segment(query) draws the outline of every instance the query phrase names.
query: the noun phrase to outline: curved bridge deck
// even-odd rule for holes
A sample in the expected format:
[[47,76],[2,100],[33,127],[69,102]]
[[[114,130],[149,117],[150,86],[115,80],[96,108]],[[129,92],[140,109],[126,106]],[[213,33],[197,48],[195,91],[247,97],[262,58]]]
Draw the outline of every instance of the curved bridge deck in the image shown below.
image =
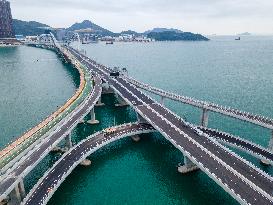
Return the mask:
[[132,78],[128,77],[127,76],[128,81],[140,88],[157,95],[186,104],[218,113],[232,117],[238,119],[252,123],[269,129],[273,130],[273,119],[268,118],[263,116],[257,115],[247,112],[242,111],[228,107],[226,107],[212,103],[199,100],[189,97],[175,94],[149,85],[138,81]]
[[273,179],[268,175],[220,144],[214,141],[208,136],[183,121],[183,124],[172,112],[158,104],[126,80],[119,77],[115,78],[111,78],[108,69],[95,63],[73,49],[69,48],[72,53],[84,64],[101,76],[104,81],[109,83],[110,87],[113,89],[145,119],[159,131],[175,146],[186,156],[213,179],[218,184],[242,204],[273,204]]
[[22,159],[16,168],[7,176],[3,179],[1,179],[0,188],[0,201],[6,198],[7,194],[9,194],[18,183],[18,181],[29,173],[43,158],[45,156],[67,135],[70,133],[79,122],[81,120],[86,116],[95,105],[101,95],[102,89],[102,83],[100,77],[94,76],[95,85],[91,93],[88,97],[86,101],[74,112],[70,119],[66,121],[50,136],[42,141],[27,157]]
[[239,137],[234,136],[228,133],[223,132],[216,130],[203,127],[196,127],[199,129],[210,136],[222,142],[231,146],[233,146],[236,148],[243,149],[241,150],[246,151],[252,155],[261,159],[262,159],[269,161],[272,165],[273,163],[273,154],[270,150],[266,149],[261,146],[247,140],[243,139]]
[[28,196],[26,198],[23,203],[27,205],[40,204],[38,205],[46,204],[51,197],[55,191],[65,179],[74,169],[80,162],[100,148],[112,142],[128,136],[145,133],[154,132],[155,130],[151,125],[143,123],[136,124],[129,124],[118,126],[114,132],[106,135],[104,131],[100,132],[94,134],[67,152],[44,176],[35,186]]

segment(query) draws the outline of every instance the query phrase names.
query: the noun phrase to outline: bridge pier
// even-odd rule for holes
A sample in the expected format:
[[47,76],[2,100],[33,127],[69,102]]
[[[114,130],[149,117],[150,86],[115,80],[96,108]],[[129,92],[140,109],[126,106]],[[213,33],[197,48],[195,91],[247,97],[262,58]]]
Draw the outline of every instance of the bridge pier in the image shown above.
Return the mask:
[[118,101],[117,105],[116,103],[115,106],[118,107],[128,106],[127,102],[125,102],[117,93],[115,94]]
[[201,126],[206,127],[208,126],[208,111],[205,107],[202,111],[201,118]]
[[[271,135],[268,146],[268,151],[269,149],[272,153],[273,151],[273,130],[271,130]],[[270,162],[266,160],[261,160],[261,164],[268,166],[270,165]]]
[[67,150],[71,149],[73,145],[72,146],[71,134],[72,133],[68,134],[65,138],[65,146]]
[[89,124],[94,125],[95,124],[99,124],[99,121],[95,119],[95,112],[94,107],[90,112],[91,119],[88,121],[86,122]]
[[188,157],[184,156],[184,165],[182,166],[178,166],[178,172],[182,173],[183,174],[189,173],[195,171],[199,169]]
[[103,83],[102,88],[102,94],[114,94],[115,93],[113,89],[111,89],[108,83]]
[[163,96],[161,96],[161,100],[160,103],[163,107],[164,105],[165,97]]
[[141,115],[136,112],[137,118],[138,123],[147,123],[147,122]]
[[135,142],[139,142],[141,138],[140,137],[139,135],[135,135],[130,138]]
[[86,159],[85,159],[79,164],[82,166],[90,166],[92,163],[90,160]]
[[95,106],[97,107],[104,106],[106,104],[102,103],[102,98],[101,96]]
[[25,190],[23,181],[24,180],[20,181],[17,185],[12,191],[9,195],[8,198],[7,205],[19,205],[22,201],[26,195],[26,194]]

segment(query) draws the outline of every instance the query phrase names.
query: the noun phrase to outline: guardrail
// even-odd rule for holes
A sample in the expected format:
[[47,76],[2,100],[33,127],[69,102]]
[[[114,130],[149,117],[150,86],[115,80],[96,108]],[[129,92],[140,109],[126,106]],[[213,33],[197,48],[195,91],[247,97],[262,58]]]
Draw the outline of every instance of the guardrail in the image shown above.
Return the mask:
[[138,81],[130,77],[125,77],[126,79],[133,84],[138,87],[154,94],[159,95],[166,98],[177,101],[203,109],[215,112],[248,122],[273,130],[273,119],[259,115],[257,115],[247,112],[241,111],[237,109],[232,108],[219,105],[209,102],[199,100],[189,97],[180,95],[157,88],[153,87],[149,85]]

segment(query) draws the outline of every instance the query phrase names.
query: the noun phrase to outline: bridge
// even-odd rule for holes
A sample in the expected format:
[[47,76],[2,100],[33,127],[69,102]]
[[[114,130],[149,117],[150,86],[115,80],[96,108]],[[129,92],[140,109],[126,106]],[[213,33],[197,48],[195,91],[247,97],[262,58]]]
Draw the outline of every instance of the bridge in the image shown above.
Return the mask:
[[[8,168],[1,177],[0,190],[0,201],[4,199],[24,199],[22,204],[46,204],[57,188],[70,172],[86,157],[105,144],[109,143],[122,137],[137,133],[157,130],[179,150],[184,154],[184,165],[178,168],[180,172],[185,173],[198,169],[204,172],[241,204],[273,204],[273,178],[217,141],[233,145],[247,151],[257,157],[272,162],[272,150],[264,148],[253,143],[231,135],[207,128],[208,115],[206,111],[214,111],[271,129],[273,120],[232,109],[220,106],[169,93],[139,82],[125,75],[110,77],[111,69],[97,63],[71,47],[61,46],[54,42],[54,46],[60,54],[79,67],[85,70],[87,76],[92,73],[93,85],[84,101],[73,110],[63,122],[59,123],[55,129],[50,131],[39,140],[34,142],[33,149],[21,152],[21,157],[15,157],[16,163]],[[90,111],[91,115],[91,123],[96,123],[94,109],[95,104],[99,101],[103,88],[114,91],[119,98],[121,104],[128,104],[136,111],[138,118],[138,123],[117,127],[117,131],[106,137],[102,131],[96,134],[72,148],[70,132]],[[22,180],[37,163],[65,137],[66,138],[68,151],[44,176],[34,187],[32,191],[25,197]],[[204,109],[201,126],[195,126],[187,122],[165,107],[163,101],[165,97]],[[141,91],[140,87],[162,96],[162,103],[158,103]],[[63,165],[67,169],[60,170]],[[85,80],[90,83],[90,77]]]
[[151,125],[143,123],[135,123],[131,124],[127,124],[115,127],[115,131],[111,133],[107,134],[103,131],[94,134],[90,136],[84,140],[78,145],[74,147],[64,154],[62,158],[57,162],[55,164],[39,181],[26,198],[23,203],[28,205],[35,204],[46,204],[51,197],[55,191],[65,179],[73,170],[75,167],[87,157],[102,147],[110,143],[126,137],[141,134],[153,132],[155,131]]

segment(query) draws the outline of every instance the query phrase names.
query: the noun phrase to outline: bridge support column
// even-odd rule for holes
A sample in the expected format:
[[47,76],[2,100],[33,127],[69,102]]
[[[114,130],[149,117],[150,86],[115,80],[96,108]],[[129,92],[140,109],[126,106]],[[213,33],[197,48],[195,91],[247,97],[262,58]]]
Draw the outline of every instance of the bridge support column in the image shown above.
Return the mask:
[[72,133],[68,134],[65,138],[65,146],[67,150],[71,149],[73,145],[72,146],[71,134]]
[[[271,136],[269,142],[268,148],[272,153],[273,151],[273,130],[271,130]],[[268,166],[270,165],[270,162],[266,160],[261,160],[261,164]]]
[[201,120],[201,126],[206,127],[208,126],[208,110],[204,108],[202,111]]
[[139,135],[135,135],[130,138],[135,142],[139,142],[141,138],[140,137]]
[[147,121],[140,115],[136,112],[138,122],[141,123],[147,123]]
[[129,106],[128,105],[118,94],[115,94],[118,101],[118,103],[114,105],[117,107]]
[[10,205],[19,205],[23,199],[26,195],[24,185],[23,180],[19,182],[19,183],[9,195],[8,202],[7,204]]
[[195,171],[199,169],[188,157],[184,156],[184,165],[182,166],[178,166],[178,172],[182,173],[183,174],[184,174]]
[[95,106],[100,107],[100,106],[104,106],[106,104],[102,103],[102,99],[100,98],[102,98],[101,96]]
[[164,105],[165,98],[162,96],[161,95],[161,99],[160,104],[163,105]]
[[80,164],[80,165],[85,166],[89,166],[93,163],[89,160],[87,159],[84,159]]
[[90,112],[91,119],[88,121],[87,122],[88,124],[92,124],[92,125],[100,123],[99,122],[99,121],[95,119],[95,112],[94,107]]
[[105,83],[101,86],[103,87],[102,92],[102,94],[114,94],[114,92],[110,87],[108,83]]

